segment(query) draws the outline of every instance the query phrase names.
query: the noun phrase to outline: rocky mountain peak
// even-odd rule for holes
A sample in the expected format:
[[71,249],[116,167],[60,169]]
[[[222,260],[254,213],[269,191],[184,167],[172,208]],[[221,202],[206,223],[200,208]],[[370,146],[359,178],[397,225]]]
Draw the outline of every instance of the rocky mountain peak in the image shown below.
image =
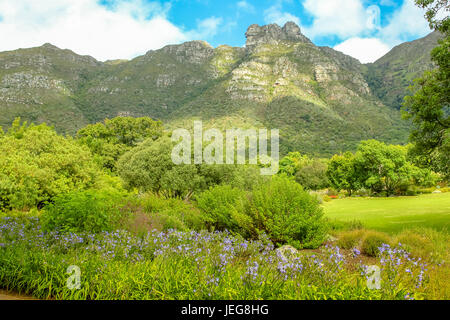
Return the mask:
[[214,49],[208,42],[196,40],[183,43],[179,45],[169,45],[163,48],[162,50],[167,53],[174,55],[178,61],[183,62],[187,61],[188,62],[196,64],[201,64],[214,55]]
[[280,41],[293,41],[311,43],[311,41],[301,33],[301,29],[296,23],[292,22],[288,22],[282,27],[276,24],[272,24],[261,26],[254,24],[249,27],[246,33],[247,40],[246,45],[247,48],[251,48],[260,44],[276,44]]
[[60,50],[59,48],[55,46],[50,43],[46,43],[40,47],[43,47],[41,48],[56,50]]

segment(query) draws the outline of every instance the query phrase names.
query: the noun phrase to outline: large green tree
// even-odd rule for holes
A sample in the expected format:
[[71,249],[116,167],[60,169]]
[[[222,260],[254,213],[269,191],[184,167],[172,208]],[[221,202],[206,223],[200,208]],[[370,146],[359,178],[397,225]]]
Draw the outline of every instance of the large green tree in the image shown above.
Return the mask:
[[361,186],[360,178],[356,169],[355,164],[355,157],[353,153],[347,152],[348,153],[333,156],[328,164],[328,169],[326,173],[329,180],[331,186],[337,190],[345,190],[349,193],[350,197],[354,191],[358,190]]
[[382,142],[374,140],[362,141],[359,146],[354,160],[355,164],[355,171],[359,178],[361,183],[375,193],[385,191],[388,196],[393,194],[400,188],[405,188],[411,185],[414,180],[414,173],[417,172],[416,167],[407,160],[408,147],[395,145],[387,145]]
[[[446,178],[450,178],[450,55],[449,16],[450,7],[447,0],[416,0],[417,5],[427,10],[426,15],[431,27],[441,32],[444,36],[437,47],[431,52],[431,57],[436,66],[434,70],[425,73],[422,78],[416,79],[411,88],[414,94],[405,98],[403,110],[405,118],[412,120],[413,128],[410,139],[415,144],[411,152],[415,157],[417,163],[423,166],[430,166],[437,172],[443,174]],[[438,19],[442,12],[448,14],[442,19]]]

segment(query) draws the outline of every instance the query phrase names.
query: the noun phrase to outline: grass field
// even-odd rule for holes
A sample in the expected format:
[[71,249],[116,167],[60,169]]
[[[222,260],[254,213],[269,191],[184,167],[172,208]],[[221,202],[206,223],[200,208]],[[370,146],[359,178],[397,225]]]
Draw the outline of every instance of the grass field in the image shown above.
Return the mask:
[[401,231],[406,228],[419,227],[429,227],[441,231],[449,231],[450,223],[450,193],[444,193],[440,194],[430,194],[413,197],[371,198],[347,198],[332,201],[324,204],[326,216],[332,220],[343,221],[352,221],[357,220],[361,221],[366,228],[391,233],[396,233]]

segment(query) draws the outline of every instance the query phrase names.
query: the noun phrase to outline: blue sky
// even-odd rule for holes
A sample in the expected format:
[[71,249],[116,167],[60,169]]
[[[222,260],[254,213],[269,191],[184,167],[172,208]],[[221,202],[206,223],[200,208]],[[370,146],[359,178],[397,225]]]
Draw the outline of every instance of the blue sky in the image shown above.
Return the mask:
[[421,10],[414,5],[413,0],[229,0],[57,0],[0,0],[0,51],[37,46],[49,42],[59,47],[71,49],[78,53],[91,55],[100,60],[123,58],[130,59],[147,51],[160,48],[164,45],[199,39],[208,41],[214,47],[223,44],[242,47],[245,43],[245,32],[249,25],[275,23],[282,25],[288,21],[293,21],[300,25],[302,32],[318,45],[329,46],[355,57],[364,62],[372,62],[386,53],[395,45],[422,37],[431,32]]

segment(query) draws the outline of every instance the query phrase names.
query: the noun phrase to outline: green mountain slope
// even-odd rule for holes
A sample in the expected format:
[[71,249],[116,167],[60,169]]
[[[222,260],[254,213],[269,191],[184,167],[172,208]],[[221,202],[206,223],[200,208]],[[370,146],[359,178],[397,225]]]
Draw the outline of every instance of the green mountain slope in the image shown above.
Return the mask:
[[368,64],[365,75],[366,79],[375,95],[385,104],[396,109],[400,109],[404,96],[409,95],[408,87],[414,79],[422,76],[424,71],[432,69],[434,67],[429,53],[438,45],[438,40],[442,38],[441,34],[436,31],[425,37],[411,42],[407,42],[397,46],[384,56],[372,64]]
[[74,102],[76,93],[91,72],[103,65],[91,57],[78,55],[69,50],[62,50],[49,44],[45,44],[41,47],[29,49],[21,49],[14,51],[0,53],[0,126],[8,126],[15,117],[19,116],[26,120],[38,123],[45,122],[55,125],[61,132],[72,133],[84,125],[88,123],[84,115]]
[[265,26],[251,25],[246,33],[247,41],[245,48],[222,46],[214,48],[202,41],[193,41],[178,45],[171,45],[128,61],[110,61],[102,63],[90,57],[80,56],[68,50],[61,50],[51,45],[0,53],[0,125],[6,128],[16,116],[36,122],[46,122],[55,126],[58,131],[72,134],[86,124],[117,116],[147,116],[163,120],[168,128],[192,126],[192,119],[203,119],[206,126],[219,128],[246,127],[280,128],[282,152],[296,150],[324,157],[336,152],[354,149],[360,140],[374,138],[393,143],[407,142],[408,124],[401,120],[399,112],[382,103],[367,81],[371,66],[361,65],[357,60],[327,47],[317,47],[301,33],[300,28],[292,22],[282,27],[272,25]]

